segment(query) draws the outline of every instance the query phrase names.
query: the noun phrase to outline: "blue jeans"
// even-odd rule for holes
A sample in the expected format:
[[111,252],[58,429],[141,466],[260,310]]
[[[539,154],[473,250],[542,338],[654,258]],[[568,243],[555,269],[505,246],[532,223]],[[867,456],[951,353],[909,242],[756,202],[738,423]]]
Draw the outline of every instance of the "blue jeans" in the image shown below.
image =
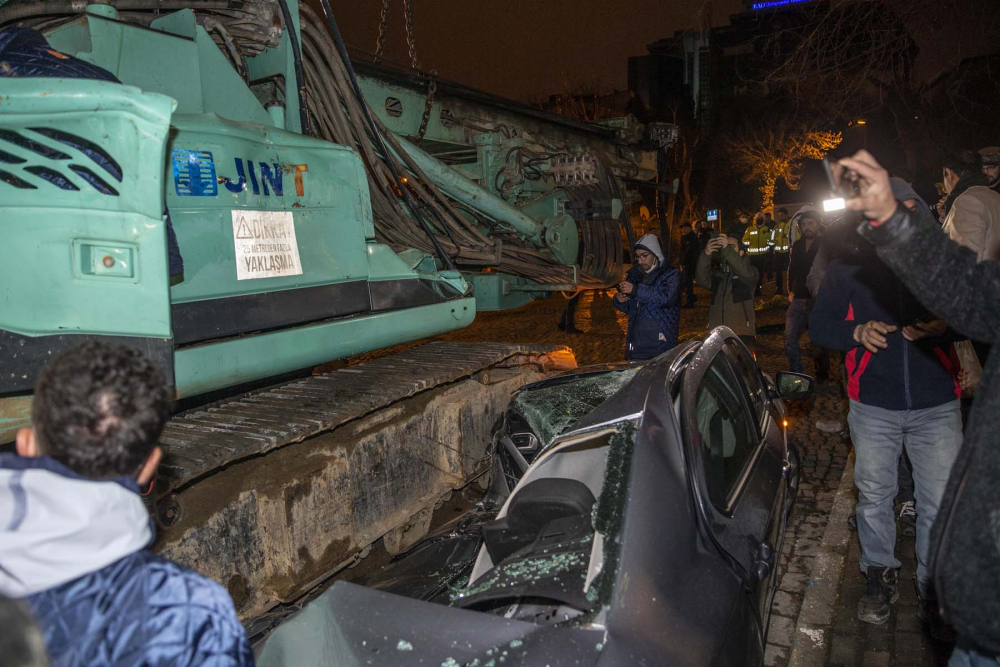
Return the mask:
[[962,426],[960,402],[956,400],[936,407],[916,410],[889,410],[860,403],[852,400],[848,420],[856,455],[855,484],[859,492],[859,501],[856,507],[858,533],[862,552],[860,565],[863,573],[869,566],[899,568],[900,564],[893,553],[896,540],[893,501],[897,491],[899,457],[904,445],[912,466],[917,510],[916,547],[918,589],[922,597],[933,597],[929,567],[930,531],[936,516],[950,471],[962,442]]
[[996,656],[989,656],[969,647],[965,647],[960,640],[954,649],[952,654],[949,660],[948,667],[1000,667],[1000,657]]

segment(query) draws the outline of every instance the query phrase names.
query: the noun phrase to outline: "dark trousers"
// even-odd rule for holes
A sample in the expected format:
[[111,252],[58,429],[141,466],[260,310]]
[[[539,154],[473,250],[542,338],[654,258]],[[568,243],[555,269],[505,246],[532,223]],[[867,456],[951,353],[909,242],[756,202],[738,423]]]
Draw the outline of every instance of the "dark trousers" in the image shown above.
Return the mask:
[[766,270],[767,271],[769,263],[767,254],[759,254],[751,257],[751,265],[758,271],[758,278],[754,293],[755,296],[759,296],[761,292],[761,287]]
[[776,252],[773,256],[772,265],[775,276],[776,290],[776,294],[784,295],[786,293],[785,274],[787,270],[789,262],[789,253],[780,253]]
[[696,265],[692,264],[690,265],[683,265],[682,270],[683,289],[686,296],[686,304],[692,304],[697,300],[694,292],[695,276],[695,271]]
[[560,319],[558,326],[559,330],[575,329],[575,314],[582,291],[581,291],[568,300]]

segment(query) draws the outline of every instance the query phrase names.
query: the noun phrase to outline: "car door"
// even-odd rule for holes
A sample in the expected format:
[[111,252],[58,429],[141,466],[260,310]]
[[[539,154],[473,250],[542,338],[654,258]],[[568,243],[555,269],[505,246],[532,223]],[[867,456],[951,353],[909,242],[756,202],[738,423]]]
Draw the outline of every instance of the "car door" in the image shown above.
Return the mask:
[[761,617],[766,620],[773,595],[777,585],[777,562],[785,527],[786,509],[789,493],[788,481],[783,475],[788,456],[785,447],[784,433],[780,416],[775,407],[768,384],[751,354],[736,337],[725,339],[724,351],[745,391],[745,395],[755,421],[754,427],[760,438],[760,448],[757,477],[767,477],[767,487],[772,494],[762,500],[772,499],[764,535],[764,544],[775,553],[774,560],[766,574],[767,584],[760,587],[759,594]]
[[686,448],[691,460],[692,488],[710,540],[744,579],[762,637],[772,594],[777,560],[775,537],[775,507],[780,508],[783,490],[781,457],[776,458],[762,431],[770,426],[766,387],[755,382],[737,366],[746,350],[730,336],[719,331],[708,338],[688,367],[682,387],[682,415]]

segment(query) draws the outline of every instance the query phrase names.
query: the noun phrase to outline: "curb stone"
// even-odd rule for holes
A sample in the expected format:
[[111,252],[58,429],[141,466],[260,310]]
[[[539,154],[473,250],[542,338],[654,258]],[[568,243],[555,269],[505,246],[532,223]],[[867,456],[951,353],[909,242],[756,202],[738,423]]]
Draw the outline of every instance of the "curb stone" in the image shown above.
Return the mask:
[[851,537],[847,521],[855,504],[853,479],[855,459],[853,448],[849,453],[822,541],[819,548],[793,636],[789,663],[789,667],[820,667],[825,664],[832,636],[833,616]]

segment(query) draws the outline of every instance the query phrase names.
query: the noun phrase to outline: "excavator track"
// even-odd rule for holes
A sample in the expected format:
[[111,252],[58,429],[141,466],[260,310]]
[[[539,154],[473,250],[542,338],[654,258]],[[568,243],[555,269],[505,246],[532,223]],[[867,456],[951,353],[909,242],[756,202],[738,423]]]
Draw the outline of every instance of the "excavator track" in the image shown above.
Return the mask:
[[564,347],[478,343],[434,342],[332,372],[245,394],[205,409],[184,413],[170,421],[159,441],[165,453],[156,484],[156,515],[161,528],[156,549],[211,576],[228,588],[242,617],[250,619],[300,594],[318,580],[356,561],[379,537],[392,554],[406,548],[425,533],[435,502],[482,476],[491,427],[515,389],[552,371],[576,366],[571,351]]

